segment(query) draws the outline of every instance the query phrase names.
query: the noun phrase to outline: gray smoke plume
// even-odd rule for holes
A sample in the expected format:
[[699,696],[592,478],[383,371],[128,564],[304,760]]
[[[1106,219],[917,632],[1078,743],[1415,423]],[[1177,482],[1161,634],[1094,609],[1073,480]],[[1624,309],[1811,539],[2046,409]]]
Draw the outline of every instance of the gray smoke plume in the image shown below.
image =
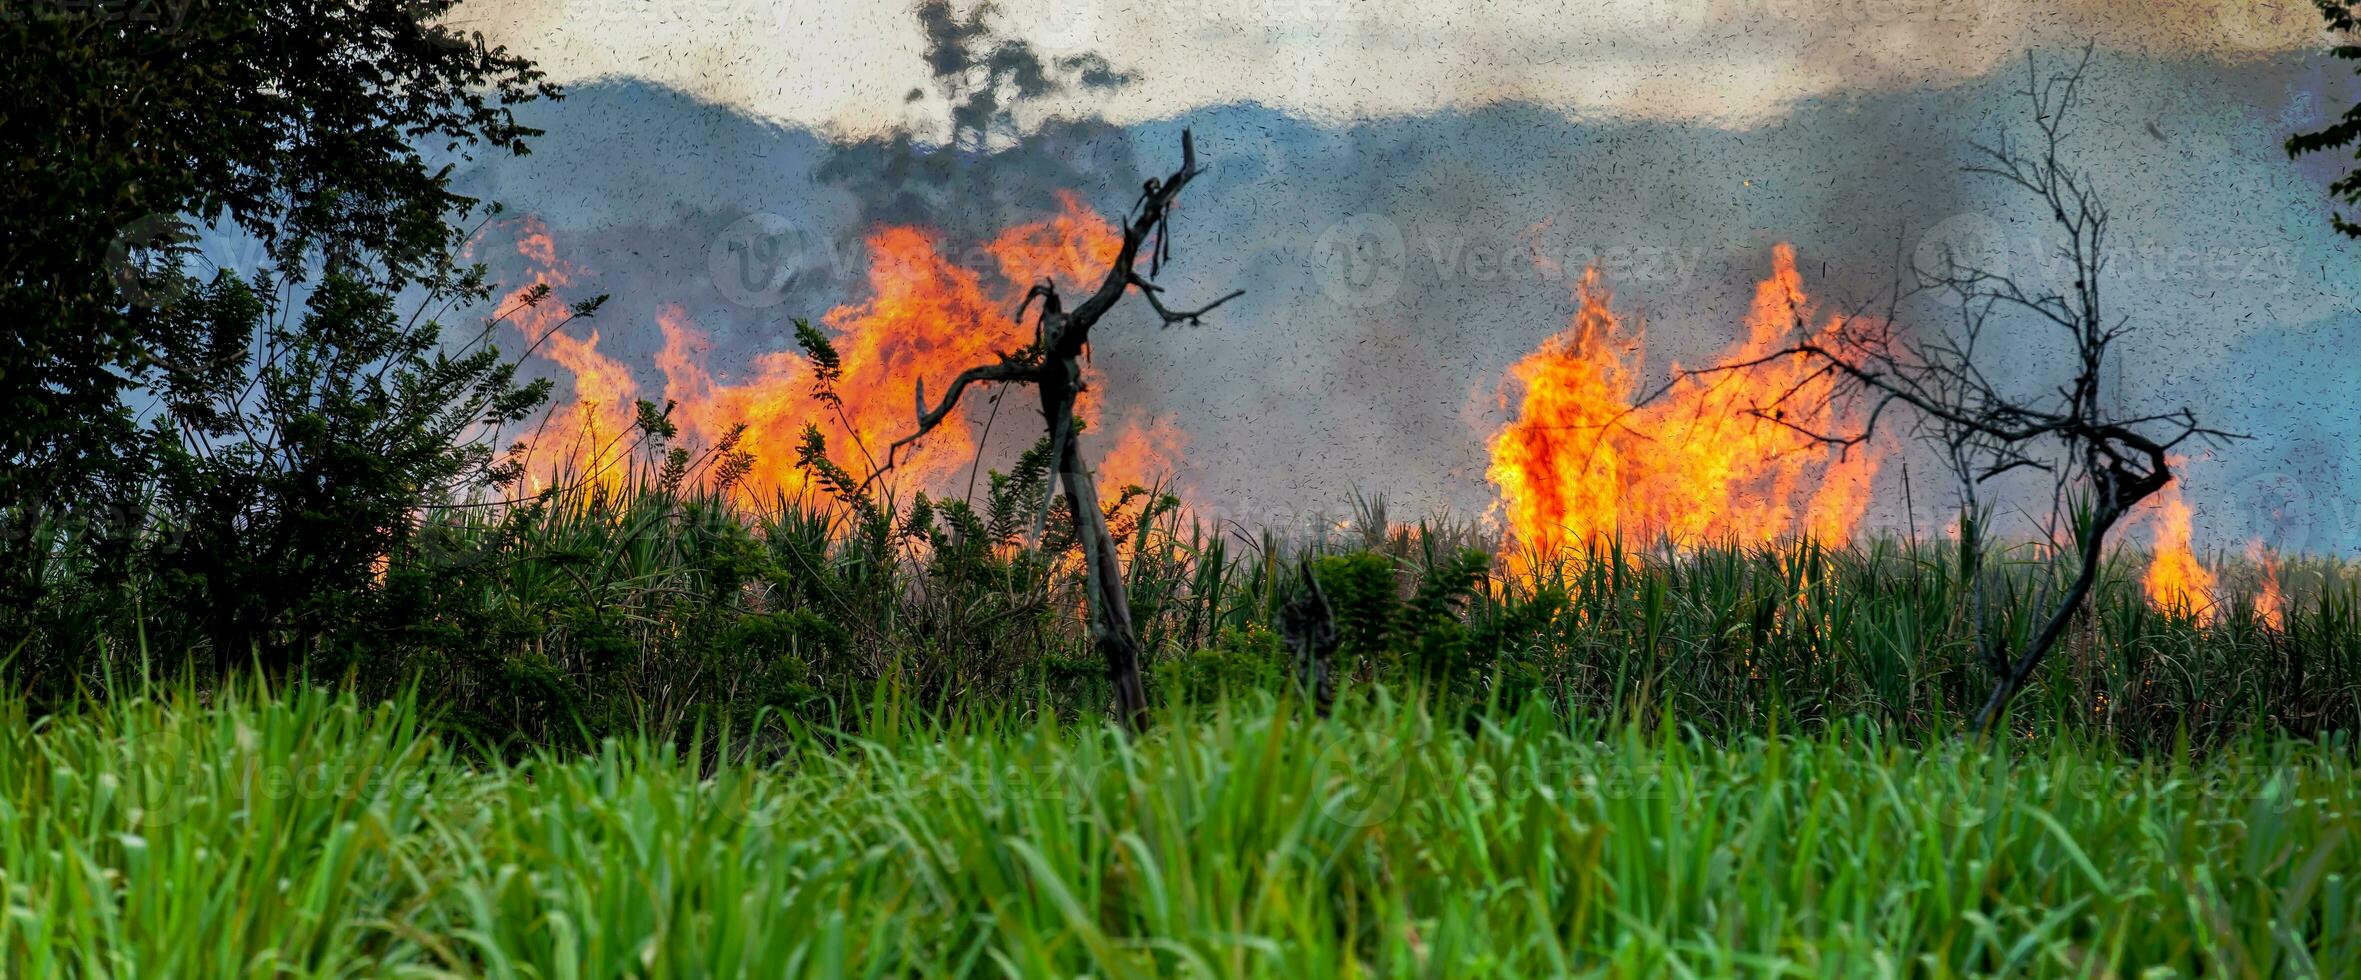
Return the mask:
[[[1161,330],[1144,311],[1119,311],[1102,326],[1095,355],[1112,409],[1170,415],[1189,436],[1182,481],[1196,499],[1249,524],[1341,502],[1354,490],[1388,493],[1395,513],[1482,513],[1494,499],[1482,473],[1505,368],[1568,323],[1573,276],[1590,263],[1604,270],[1618,309],[1646,320],[1647,376],[1706,362],[1735,339],[1774,242],[1793,242],[1808,288],[1832,309],[1879,296],[1902,264],[1949,247],[2036,277],[2046,268],[2045,225],[2002,189],[1961,174],[1972,144],[2021,123],[2022,63],[1948,86],[1810,101],[1761,126],[1579,118],[1518,102],[1419,116],[1321,122],[1246,103],[1125,127],[1085,116],[1016,127],[1027,91],[1155,84],[1100,61],[1050,61],[945,8],[929,22],[931,83],[957,108],[949,144],[899,134],[853,142],[770,123],[628,78],[581,85],[530,120],[550,131],[530,157],[485,164],[463,175],[463,189],[547,221],[561,254],[587,271],[579,292],[615,295],[600,319],[604,350],[644,367],[642,390],[658,391],[656,311],[676,304],[716,340],[716,370],[789,346],[788,323],[864,297],[862,235],[879,223],[925,223],[959,251],[1009,224],[1054,213],[1060,189],[1117,218],[1149,174],[1171,167],[1181,126],[1192,127],[1210,167],[1174,219],[1176,258],[1164,280],[1181,299],[1247,290],[1200,328]],[[2349,550],[2361,544],[2361,516],[2340,488],[2361,479],[2361,318],[2354,313],[2361,254],[2328,232],[2320,162],[2288,163],[2277,141],[2339,110],[2321,61],[2299,56],[2236,63],[2104,55],[2076,149],[2117,210],[2114,307],[2145,326],[2124,348],[2119,393],[2132,410],[2190,404],[2213,423],[2256,436],[2185,468],[2204,546],[2233,547],[2256,535],[2289,550]],[[1940,526],[1945,498],[1932,465],[1916,470],[1919,525]],[[2038,385],[2046,367],[2031,343],[2003,366]],[[788,245],[769,255],[730,250],[750,227]],[[1875,520],[1900,526],[1899,494],[1883,492]],[[1942,310],[1911,309],[1912,321],[1941,327]]]

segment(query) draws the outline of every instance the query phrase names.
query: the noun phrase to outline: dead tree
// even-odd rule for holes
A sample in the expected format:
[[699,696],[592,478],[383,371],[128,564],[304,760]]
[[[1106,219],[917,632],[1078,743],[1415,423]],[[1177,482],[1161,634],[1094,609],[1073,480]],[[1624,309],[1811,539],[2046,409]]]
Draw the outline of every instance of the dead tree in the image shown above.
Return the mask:
[[[1911,416],[1911,433],[1941,446],[1963,486],[1963,506],[1973,509],[1975,487],[2012,472],[2036,471],[2050,475],[2053,487],[2053,522],[2068,518],[2079,567],[2038,632],[2013,657],[1993,650],[1996,684],[1972,722],[1978,734],[1988,734],[2060,638],[2095,586],[2108,533],[2139,503],[2173,479],[2168,454],[2190,440],[2227,441],[2236,435],[2204,427],[2187,408],[2153,415],[2120,416],[2102,398],[2101,385],[2110,349],[2132,326],[2102,305],[2110,219],[2089,178],[2066,160],[2067,123],[2092,56],[2087,46],[2073,68],[2043,79],[2029,54],[2026,90],[2039,138],[2024,146],[2008,139],[1975,148],[1981,159],[1966,172],[1994,178],[2038,200],[2061,238],[2054,256],[2071,277],[2070,286],[2025,282],[1945,253],[1938,269],[1913,265],[1914,283],[1896,290],[1884,317],[1854,317],[1816,338],[1798,316],[1798,336],[1812,338],[1766,356],[1704,369],[1703,373],[1729,372],[1799,358],[1813,367],[1802,380],[1750,409],[1757,417],[1792,429],[1843,452],[1867,443],[1888,411],[1898,407]],[[2030,398],[2005,390],[1986,374],[1978,350],[1988,339],[2019,348],[2042,341],[2019,326],[2046,333],[2071,348],[2071,378],[2050,391]],[[1893,326],[1904,295],[1940,296],[1956,307],[1959,325],[1912,338]],[[1820,427],[1824,419],[1859,420],[1837,430]]]
[[1302,694],[1313,703],[1317,717],[1326,718],[1330,713],[1335,695],[1333,657],[1342,640],[1333,607],[1317,579],[1311,557],[1299,558],[1300,590],[1279,612],[1280,634],[1293,650],[1295,680]]
[[[1019,320],[1037,299],[1040,305],[1032,344],[1002,354],[997,362],[966,369],[953,380],[939,404],[928,407],[922,378],[916,389],[917,430],[892,444],[872,481],[894,466],[898,454],[951,416],[968,386],[982,384],[1031,384],[1037,391],[1051,446],[1053,481],[1062,488],[1073,524],[1074,539],[1083,554],[1088,613],[1093,644],[1103,656],[1119,713],[1132,731],[1144,730],[1148,722],[1147,702],[1121,564],[1092,477],[1075,447],[1074,403],[1083,388],[1081,364],[1092,327],[1135,287],[1165,325],[1200,323],[1203,315],[1243,293],[1236,290],[1196,310],[1175,310],[1164,304],[1154,278],[1170,255],[1168,217],[1173,203],[1184,187],[1200,173],[1190,132],[1181,132],[1182,165],[1165,179],[1147,181],[1123,226],[1120,248],[1099,285],[1069,310],[1052,282],[1034,284],[1019,305]],[[1148,272],[1139,271],[1142,249],[1148,249]]]

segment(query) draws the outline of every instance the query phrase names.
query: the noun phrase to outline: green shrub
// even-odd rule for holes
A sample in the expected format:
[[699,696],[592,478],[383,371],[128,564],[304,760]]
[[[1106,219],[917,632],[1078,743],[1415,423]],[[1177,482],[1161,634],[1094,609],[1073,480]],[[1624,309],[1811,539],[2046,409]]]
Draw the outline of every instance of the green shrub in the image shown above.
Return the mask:
[[1159,666],[1157,691],[1165,697],[1187,703],[1210,703],[1226,695],[1242,695],[1254,692],[1279,693],[1290,680],[1291,656],[1278,634],[1264,624],[1256,623],[1240,628],[1226,628],[1219,633],[1211,646],[1174,657]]

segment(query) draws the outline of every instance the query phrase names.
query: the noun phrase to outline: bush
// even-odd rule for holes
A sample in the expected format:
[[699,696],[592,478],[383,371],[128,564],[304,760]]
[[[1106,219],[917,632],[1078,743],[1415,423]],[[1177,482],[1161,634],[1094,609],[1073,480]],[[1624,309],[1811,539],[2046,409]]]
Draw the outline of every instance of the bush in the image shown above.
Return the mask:
[[1239,628],[1222,629],[1211,646],[1179,655],[1160,665],[1157,675],[1157,693],[1168,699],[1191,704],[1211,703],[1225,696],[1262,692],[1279,693],[1290,680],[1290,656],[1277,632],[1258,622]]
[[[517,385],[514,364],[489,342],[492,323],[454,349],[446,349],[440,323],[399,310],[393,296],[355,277],[332,273],[308,293],[301,317],[292,325],[279,313],[276,284],[266,278],[254,287],[224,271],[171,314],[193,320],[188,334],[207,338],[198,355],[205,370],[178,373],[163,391],[165,411],[153,430],[161,525],[146,535],[145,561],[153,576],[143,598],[167,632],[153,637],[172,649],[207,646],[225,668],[252,655],[275,671],[301,665],[324,638],[367,614],[388,556],[409,542],[422,509],[512,481],[517,473],[475,434],[480,427],[521,422],[546,398],[548,384]],[[426,300],[482,301],[490,295],[480,268],[436,277]]]

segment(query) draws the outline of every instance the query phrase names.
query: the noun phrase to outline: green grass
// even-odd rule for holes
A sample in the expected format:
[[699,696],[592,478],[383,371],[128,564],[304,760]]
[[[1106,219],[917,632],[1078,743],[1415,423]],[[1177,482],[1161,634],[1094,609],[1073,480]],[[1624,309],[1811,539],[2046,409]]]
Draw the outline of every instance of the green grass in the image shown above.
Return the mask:
[[[1002,478],[966,502],[798,497],[751,503],[704,486],[669,484],[637,469],[619,491],[580,487],[520,506],[435,508],[365,591],[319,597],[317,622],[336,624],[296,644],[292,625],[270,635],[295,646],[301,670],[381,698],[414,686],[447,726],[511,746],[592,745],[605,736],[669,739],[698,725],[749,728],[764,710],[815,724],[848,725],[833,709],[888,684],[924,706],[1056,713],[1071,723],[1101,718],[1112,695],[1082,619],[1081,563],[1048,519],[1042,549],[1027,544],[1046,484]],[[1536,575],[1511,574],[1502,560],[1380,642],[1353,642],[1338,655],[1347,690],[1433,677],[1440,662],[1469,701],[1520,704],[1538,693],[1575,716],[1652,724],[1663,710],[1715,737],[1759,733],[1775,718],[1790,732],[1869,717],[1904,739],[1954,736],[1994,686],[1991,657],[2017,651],[2046,618],[2074,569],[2045,546],[1997,541],[1971,574],[1955,540],[1867,538],[1839,548],[1808,541],[1668,547],[1617,541],[1532,561]],[[2010,711],[2014,733],[2037,737],[2068,730],[2146,756],[2187,738],[2201,750],[2254,738],[2361,731],[2361,566],[2333,556],[2290,556],[2278,576],[2289,602],[2282,626],[2256,614],[2261,569],[2231,554],[2205,556],[2222,583],[2205,622],[2154,608],[2139,587],[2148,559],[2135,535],[2119,540],[2096,592]],[[1199,525],[1154,492],[1110,493],[1151,698],[1174,700],[1172,679],[1278,677],[1277,613],[1297,589],[1296,556],[1323,555],[1375,571],[1353,589],[1359,598],[1408,610],[1472,550],[1494,560],[1510,547],[1474,524],[1393,521],[1381,499],[1358,499],[1352,519],[1302,530]],[[51,592],[30,618],[0,608],[0,682],[38,704],[66,707],[147,664],[200,666],[209,685],[252,656],[188,632],[196,616],[157,604],[179,586],[148,573],[112,580],[92,543],[59,540]]]
[[2124,757],[2102,740],[2015,742],[2002,760],[1950,741],[1908,748],[1864,723],[1834,723],[1800,736],[1692,739],[1676,725],[1584,729],[1538,708],[1470,727],[1374,696],[1317,723],[1263,697],[1169,711],[1144,741],[1042,715],[921,720],[881,697],[854,740],[791,729],[752,767],[645,743],[610,740],[583,754],[537,750],[510,762],[442,740],[414,707],[305,688],[272,695],[234,687],[206,694],[129,695],[47,718],[0,701],[0,970],[8,976],[488,975],[492,976],[1185,975],[2129,974],[2160,965],[2186,974],[2303,975],[2361,964],[2361,782],[2350,745],[2248,740],[2214,753]]

